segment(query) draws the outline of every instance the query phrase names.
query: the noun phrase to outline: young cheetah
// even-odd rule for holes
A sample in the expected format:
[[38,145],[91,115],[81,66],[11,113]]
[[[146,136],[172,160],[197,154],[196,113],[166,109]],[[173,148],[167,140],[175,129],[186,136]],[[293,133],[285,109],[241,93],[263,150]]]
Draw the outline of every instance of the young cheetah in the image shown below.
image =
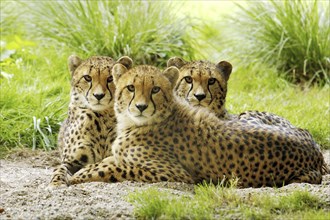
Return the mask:
[[192,108],[187,104],[180,101],[173,93],[173,87],[179,75],[179,70],[175,67],[167,68],[163,73],[155,67],[149,66],[138,66],[129,70],[121,64],[116,64],[113,69],[114,82],[116,87],[115,100],[115,109],[118,125],[118,135],[112,146],[113,155],[99,163],[88,165],[74,174],[70,180],[71,184],[94,181],[112,182],[128,180],[149,182],[168,181],[176,181],[190,183],[198,183],[204,180],[216,183],[224,178],[238,177],[240,187],[280,186],[295,182],[321,183],[322,174],[325,170],[325,164],[322,154],[311,137],[295,129],[284,128],[280,129],[276,126],[248,124],[235,120],[230,121],[220,120],[214,115],[197,108]]
[[246,111],[238,115],[229,114],[225,107],[227,91],[227,85],[232,69],[232,65],[226,61],[222,61],[216,64],[206,61],[201,60],[188,62],[178,57],[173,57],[168,60],[167,67],[174,66],[180,69],[180,74],[175,87],[175,91],[176,95],[182,98],[194,107],[204,108],[216,114],[219,119],[227,120],[238,119],[247,123],[260,124],[276,125],[276,126],[292,128],[294,127],[289,121],[279,116],[272,113],[255,111]]
[[[106,157],[111,155],[111,143],[115,140],[116,134],[116,120],[113,107],[115,87],[113,81],[111,70],[116,61],[109,57],[101,56],[94,56],[86,60],[81,60],[78,56],[71,55],[68,60],[70,73],[72,77],[71,84],[71,96],[67,118],[63,123],[60,129],[58,141],[58,146],[61,153],[62,160],[61,165],[55,168],[49,185],[55,187],[67,184],[67,175],[74,173],[87,164],[98,162]],[[128,57],[122,57],[117,62],[129,68],[132,66],[132,60]]]

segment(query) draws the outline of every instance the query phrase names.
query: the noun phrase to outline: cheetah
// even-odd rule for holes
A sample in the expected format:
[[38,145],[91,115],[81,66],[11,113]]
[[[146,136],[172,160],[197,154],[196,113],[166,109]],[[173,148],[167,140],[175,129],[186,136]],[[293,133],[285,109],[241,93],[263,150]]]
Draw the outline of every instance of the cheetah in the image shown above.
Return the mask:
[[[111,70],[116,61],[110,57],[102,56],[94,56],[84,60],[72,54],[68,59],[68,64],[71,75],[71,97],[68,112],[68,117],[63,123],[60,129],[58,141],[58,146],[61,153],[61,165],[55,168],[50,182],[50,186],[59,186],[67,184],[67,174],[72,174],[87,164],[94,163],[100,161],[106,157],[111,155],[111,143],[115,140],[116,132],[116,118],[113,108],[113,104],[115,88],[112,75]],[[122,57],[117,62],[129,68],[132,66],[132,60],[128,57]]]
[[217,117],[199,108],[193,108],[178,98],[173,91],[176,81],[179,76],[179,70],[175,67],[170,67],[162,72],[156,67],[145,65],[135,67],[129,70],[121,64],[116,64],[113,68],[113,75],[116,88],[114,106],[117,119],[117,136],[112,146],[113,155],[98,163],[88,165],[77,172],[69,180],[70,184],[75,184],[94,181],[109,182],[128,181],[156,182],[165,181],[190,183],[195,184],[204,181],[216,183],[224,179],[239,178],[239,187],[281,186],[295,182],[304,182],[316,184],[320,184],[326,168],[323,156],[313,139],[296,129],[280,128],[274,126],[244,123],[237,120],[221,120]]
[[171,57],[167,63],[167,67],[174,66],[180,69],[180,74],[177,82],[175,88],[176,95],[182,98],[192,106],[205,108],[211,112],[215,113],[217,117],[226,120],[236,119],[250,123],[261,124],[276,125],[276,126],[292,128],[294,127],[289,121],[279,116],[272,113],[255,111],[246,111],[238,115],[229,114],[225,107],[227,91],[227,85],[232,69],[232,65],[226,61],[222,61],[216,64],[206,61],[201,60],[188,62],[178,57]]

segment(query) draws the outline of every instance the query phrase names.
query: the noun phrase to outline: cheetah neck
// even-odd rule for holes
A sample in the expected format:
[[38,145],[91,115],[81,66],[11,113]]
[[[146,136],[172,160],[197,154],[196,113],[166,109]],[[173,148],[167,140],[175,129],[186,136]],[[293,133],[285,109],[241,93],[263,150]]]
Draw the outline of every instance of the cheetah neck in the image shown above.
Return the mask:
[[207,122],[205,123],[211,126],[218,126],[223,124],[224,122],[218,118],[216,114],[204,108],[199,108],[191,107],[188,103],[175,100],[175,102],[173,112],[177,113],[174,115],[177,120],[182,120],[188,122],[186,123],[191,123],[195,126],[199,126],[202,123]]

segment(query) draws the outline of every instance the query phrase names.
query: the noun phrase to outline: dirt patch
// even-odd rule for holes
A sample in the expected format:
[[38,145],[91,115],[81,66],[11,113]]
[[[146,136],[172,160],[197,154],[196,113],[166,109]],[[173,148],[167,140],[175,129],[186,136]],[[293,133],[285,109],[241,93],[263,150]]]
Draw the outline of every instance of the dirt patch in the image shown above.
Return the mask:
[[[134,218],[133,207],[127,200],[127,196],[130,192],[143,190],[152,187],[156,187],[162,190],[170,191],[171,193],[181,195],[181,194],[190,195],[193,193],[194,185],[179,183],[163,183],[149,184],[132,182],[114,183],[88,183],[62,188],[50,190],[47,187],[52,171],[52,167],[59,163],[59,156],[57,152],[29,151],[19,151],[8,156],[0,161],[0,219],[130,219]],[[293,184],[277,189],[267,187],[258,189],[236,189],[242,196],[246,196],[251,193],[267,193],[271,194],[286,193],[298,189],[305,189],[321,197],[330,204],[330,175],[324,175],[322,185],[302,184]],[[328,164],[330,164],[330,151],[327,151],[323,153]]]

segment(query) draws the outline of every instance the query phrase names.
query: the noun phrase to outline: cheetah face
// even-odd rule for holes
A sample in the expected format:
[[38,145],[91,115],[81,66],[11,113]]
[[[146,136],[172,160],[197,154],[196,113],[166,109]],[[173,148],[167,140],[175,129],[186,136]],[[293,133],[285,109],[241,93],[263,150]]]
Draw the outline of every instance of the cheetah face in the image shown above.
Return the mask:
[[231,64],[225,61],[220,62],[216,65],[213,64],[207,61],[200,61],[186,62],[180,58],[174,57],[169,60],[167,64],[169,68],[169,66],[177,66],[180,70],[180,75],[176,84],[175,88],[176,94],[180,97],[185,99],[190,105],[210,108],[214,108],[221,109],[224,104],[227,91],[227,82],[229,78],[232,68]]
[[138,66],[128,71],[122,64],[116,64],[113,69],[114,79],[116,86],[116,92],[115,109],[119,123],[123,123],[140,126],[152,124],[161,120],[167,116],[173,94],[172,90],[179,73],[178,69],[174,67],[169,68],[162,73],[160,70],[155,67],[149,66]]
[[[108,109],[113,108],[113,98],[115,90],[112,73],[111,71],[114,64],[117,63],[112,58],[103,56],[95,56],[83,61],[79,57],[75,56],[69,56],[69,68],[71,72],[72,76],[72,99],[71,101],[79,106],[79,107],[88,108],[94,111],[102,111]],[[122,63],[129,68],[132,64],[131,58],[126,57],[121,57],[117,62]]]

